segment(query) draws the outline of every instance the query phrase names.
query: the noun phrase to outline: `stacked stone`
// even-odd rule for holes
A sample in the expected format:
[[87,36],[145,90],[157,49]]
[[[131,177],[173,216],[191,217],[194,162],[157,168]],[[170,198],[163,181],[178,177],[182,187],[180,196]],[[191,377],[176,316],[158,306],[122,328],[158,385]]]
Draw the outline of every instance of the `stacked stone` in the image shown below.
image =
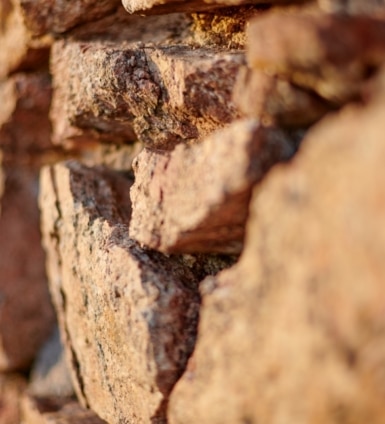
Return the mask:
[[[385,421],[383,369],[385,354],[382,332],[385,325],[384,265],[385,235],[381,225],[385,205],[384,145],[382,141],[385,91],[385,3],[376,0],[316,1],[172,0],[119,0],[62,2],[58,0],[2,0],[0,11],[2,42],[0,128],[3,170],[2,214],[0,218],[0,332],[3,363],[0,396],[5,408],[0,410],[0,423],[38,423],[224,423],[381,423]],[[60,329],[37,356],[37,352],[54,327],[54,315],[49,302],[38,230],[37,171],[41,168],[39,206],[49,288]],[[29,382],[13,372],[27,371],[38,355]]]

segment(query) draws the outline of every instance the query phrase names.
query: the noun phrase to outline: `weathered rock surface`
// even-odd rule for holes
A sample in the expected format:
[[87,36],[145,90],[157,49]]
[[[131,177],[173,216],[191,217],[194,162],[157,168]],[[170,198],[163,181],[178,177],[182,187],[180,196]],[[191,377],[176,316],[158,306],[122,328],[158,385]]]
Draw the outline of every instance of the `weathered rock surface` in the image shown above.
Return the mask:
[[132,44],[92,42],[58,41],[53,48],[52,68],[55,89],[51,115],[53,121],[55,142],[69,145],[100,139],[117,143],[130,142],[137,139],[154,148],[170,148],[180,141],[199,138],[228,123],[238,115],[231,99],[231,94],[238,69],[243,60],[243,54],[238,51],[219,51],[211,49],[192,49],[182,46],[163,46]]
[[245,116],[258,119],[266,125],[274,125],[286,127],[308,127],[322,117],[332,109],[333,105],[325,101],[318,96],[291,83],[287,79],[278,77],[259,70],[253,70],[246,67],[243,67],[238,74],[237,81],[234,88],[233,97],[234,102]]
[[45,272],[45,259],[40,240],[39,223],[39,214],[36,201],[38,186],[38,173],[36,169],[26,167],[22,168],[11,164],[4,164],[5,186],[2,202],[0,221],[0,362],[0,371],[6,371],[18,369],[24,369],[29,366],[35,355],[42,344],[50,334],[55,319],[49,296]]
[[63,33],[80,24],[96,20],[114,12],[117,8],[119,4],[119,0],[104,0],[100,1],[90,0],[77,0],[69,2],[65,2],[58,0],[14,0],[19,2],[23,11],[26,24],[30,32],[35,36],[42,35],[48,33]]
[[295,0],[225,0],[165,0],[122,0],[122,3],[127,11],[130,13],[140,12],[145,13],[172,13],[176,11],[182,12],[181,11],[190,13],[200,11],[209,10],[227,7],[247,5],[257,5],[266,6],[266,4],[270,4],[295,3]]
[[382,141],[385,108],[382,102],[363,110],[347,109],[337,116],[326,119],[306,137],[299,153],[290,164],[275,168],[254,193],[247,233],[247,243],[239,264],[215,278],[206,279],[202,286],[203,305],[201,310],[197,345],[184,374],[175,387],[169,403],[169,423],[282,423],[382,423],[385,419],[384,397],[385,391],[383,375],[385,355],[384,328],[384,308],[385,302],[383,253],[385,249],[385,235],[383,221],[385,198],[385,175],[383,165],[385,146]]
[[347,101],[358,97],[363,84],[367,81],[384,61],[385,53],[385,20],[362,16],[346,16],[319,14],[297,14],[271,13],[253,20],[248,31],[249,42],[247,55],[249,66],[254,69],[263,70],[271,74],[286,78],[294,84],[313,91],[323,98],[337,105],[343,104]]
[[49,46],[51,42],[50,38],[40,39],[33,39],[30,35],[24,23],[21,11],[17,0],[1,0],[0,6],[0,79],[2,79],[12,72],[36,69],[47,68],[48,64]]
[[275,162],[289,159],[295,150],[296,146],[289,136],[278,129],[261,127],[254,119],[236,122],[199,143],[191,146],[179,145],[171,152],[153,152],[145,149],[134,162],[135,182],[131,190],[133,212],[130,227],[130,236],[146,246],[165,252],[215,252],[240,253],[243,243],[244,227],[248,212],[248,204],[253,186]]
[[21,415],[20,412],[20,398],[22,395],[26,385],[25,379],[21,376],[16,374],[11,374],[1,375],[0,373],[0,424],[20,424]]
[[70,362],[76,392],[81,401],[110,423],[133,422],[138,423],[165,422],[165,409],[170,391],[183,370],[194,345],[199,304],[198,283],[205,275],[214,273],[228,262],[217,258],[179,257],[165,256],[157,252],[141,249],[136,242],[128,238],[128,227],[131,210],[128,194],[131,182],[118,173],[113,173],[105,168],[88,168],[75,162],[69,162],[44,169],[41,180],[42,190],[40,198],[44,244],[47,252],[50,287],[59,316],[59,322]]
[[27,395],[23,397],[22,406],[22,410],[23,424],[103,424],[107,423],[100,418],[92,411],[84,408],[77,402],[69,398],[51,397],[41,398]]
[[51,87],[50,78],[47,73],[22,74],[17,74],[5,81],[0,83],[0,97],[2,102],[0,110],[0,146],[4,155],[4,160],[9,161],[27,161],[34,155],[40,154],[44,151],[52,148],[50,137],[51,128],[48,115],[50,106],[51,96]]

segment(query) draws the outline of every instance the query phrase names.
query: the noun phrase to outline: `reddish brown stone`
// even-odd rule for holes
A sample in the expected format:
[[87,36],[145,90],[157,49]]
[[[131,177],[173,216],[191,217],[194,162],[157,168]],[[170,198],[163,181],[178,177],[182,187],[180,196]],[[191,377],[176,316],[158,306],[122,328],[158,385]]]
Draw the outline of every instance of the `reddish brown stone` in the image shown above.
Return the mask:
[[177,257],[165,256],[157,252],[141,249],[136,242],[128,238],[128,227],[131,210],[128,193],[131,182],[118,173],[114,173],[104,168],[87,168],[74,161],[43,169],[40,202],[42,213],[42,228],[47,255],[50,286],[55,303],[77,394],[81,401],[110,423],[133,422],[140,423],[165,422],[165,409],[170,391],[183,370],[194,345],[199,304],[198,283],[206,274],[215,272],[227,262],[214,258],[201,259],[191,256]]
[[51,42],[50,38],[42,39],[32,39],[25,26],[20,8],[17,0],[1,0],[0,6],[0,79],[15,71],[19,71],[35,69],[47,68],[48,64],[49,46]]
[[23,11],[26,24],[30,32],[35,36],[51,33],[63,33],[80,24],[98,19],[106,15],[113,13],[120,3],[119,0],[104,0],[100,1],[90,0],[77,0],[69,2],[65,2],[58,0],[14,0],[19,2]]
[[134,165],[135,175],[135,183],[131,190],[131,197],[133,204],[133,212],[130,227],[130,236],[142,244],[164,252],[240,252],[242,248],[244,229],[252,187],[275,162],[288,159],[296,149],[288,135],[277,129],[263,127],[253,120],[237,122],[197,144],[190,146],[178,145],[172,153],[144,150],[138,157]]
[[[243,60],[243,54],[236,51],[230,52],[219,52],[209,49],[192,50],[182,46],[126,45],[119,43],[114,45],[97,42],[85,42],[59,41],[53,48],[52,70],[54,77],[54,96],[51,116],[53,121],[55,143],[71,144],[103,139],[117,143],[122,142],[131,142],[137,138],[152,147],[170,148],[180,141],[199,138],[228,123],[238,115],[231,100],[231,93],[239,66]],[[160,30],[160,38],[167,35]]]
[[385,385],[382,376],[385,360],[384,317],[385,232],[382,224],[385,204],[385,174],[383,166],[385,147],[383,140],[385,107],[383,101],[364,109],[347,109],[337,116],[326,119],[307,135],[297,156],[288,164],[275,168],[254,192],[244,253],[236,267],[202,283],[202,303],[197,344],[186,371],[173,390],[169,406],[169,420],[170,424],[209,423],[233,424],[242,423],[330,423],[341,422],[355,424],[366,422],[379,424],[385,421]]
[[84,408],[77,402],[69,398],[51,397],[36,397],[29,395],[25,395],[22,401],[22,415],[24,424],[106,424],[106,422],[100,418],[92,411]]
[[51,86],[49,74],[44,73],[36,73],[32,74],[17,74],[13,76],[6,81],[0,83],[0,98],[3,100],[0,108],[0,147],[3,151],[4,156],[4,160],[21,161],[27,161],[31,156],[39,154],[51,148],[50,134],[51,128],[48,116],[51,98]]
[[250,68],[261,70],[284,77],[296,85],[312,90],[325,99],[337,105],[341,104],[359,95],[362,85],[376,70],[384,62],[385,54],[385,20],[362,16],[355,16],[351,17],[334,15],[318,14],[300,14],[268,13],[263,16],[253,20],[249,28],[248,35],[249,43],[247,56]]
[[49,296],[45,273],[45,260],[43,251],[40,244],[39,217],[37,205],[38,171],[27,167],[22,168],[13,164],[8,164],[4,166],[5,182],[5,190],[1,201],[2,205],[0,220],[0,296],[2,300],[0,304],[0,371],[4,371],[27,368],[30,364],[42,344],[50,334],[55,319]]

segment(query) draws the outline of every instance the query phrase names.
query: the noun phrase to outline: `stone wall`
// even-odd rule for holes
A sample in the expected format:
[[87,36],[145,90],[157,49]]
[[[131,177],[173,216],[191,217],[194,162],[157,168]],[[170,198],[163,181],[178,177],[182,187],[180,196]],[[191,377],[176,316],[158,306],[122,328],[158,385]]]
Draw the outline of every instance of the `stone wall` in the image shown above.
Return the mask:
[[0,0],[0,424],[102,424],[232,424],[385,423],[385,171],[385,2],[378,0],[261,1],[257,0],[72,0]]

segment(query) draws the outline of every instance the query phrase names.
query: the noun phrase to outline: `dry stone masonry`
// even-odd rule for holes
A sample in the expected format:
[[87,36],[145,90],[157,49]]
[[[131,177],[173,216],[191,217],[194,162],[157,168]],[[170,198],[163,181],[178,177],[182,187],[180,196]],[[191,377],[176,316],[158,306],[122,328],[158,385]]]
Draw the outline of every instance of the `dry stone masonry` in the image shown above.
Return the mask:
[[382,424],[385,420],[385,233],[383,223],[385,215],[385,2],[378,0],[161,0],[0,0],[0,424],[309,424]]

